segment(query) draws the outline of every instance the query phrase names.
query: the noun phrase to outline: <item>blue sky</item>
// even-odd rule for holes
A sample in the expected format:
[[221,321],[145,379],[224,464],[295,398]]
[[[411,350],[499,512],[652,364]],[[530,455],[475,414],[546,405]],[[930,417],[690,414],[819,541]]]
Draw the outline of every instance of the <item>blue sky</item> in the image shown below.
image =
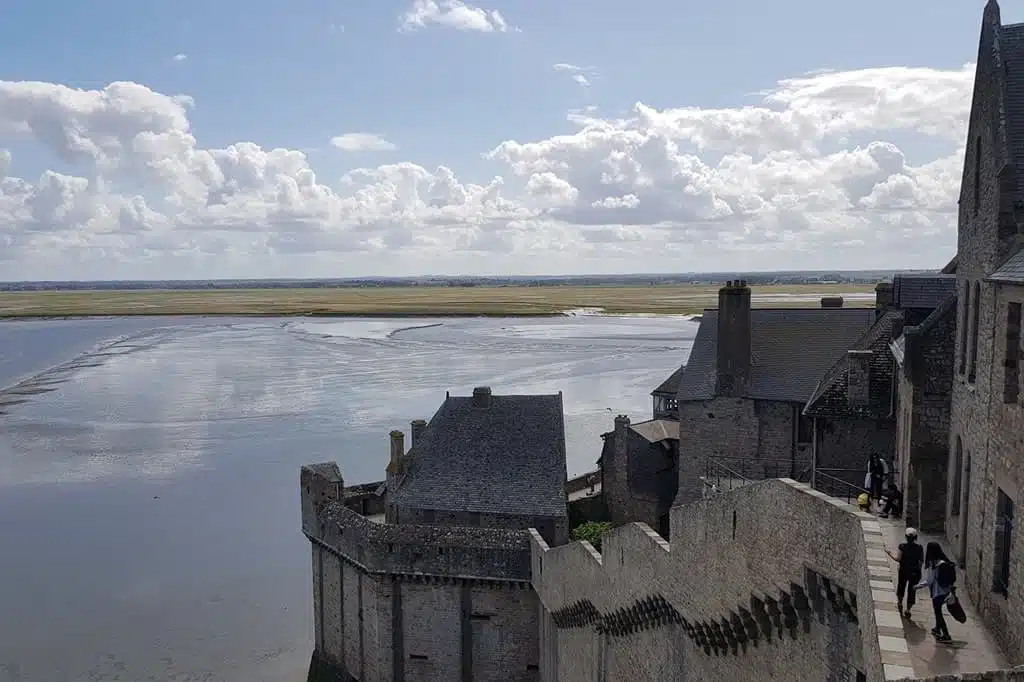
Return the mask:
[[[875,0],[841,4],[808,1],[683,3],[654,1],[562,0],[556,3],[497,1],[475,3],[481,10],[498,10],[510,28],[504,32],[463,31],[435,23],[407,33],[396,30],[413,0],[352,3],[300,0],[290,3],[253,0],[100,2],[5,3],[0,20],[0,79],[11,83],[38,81],[97,91],[114,81],[132,81],[164,95],[187,94],[195,101],[186,113],[199,148],[220,149],[239,141],[303,151],[319,182],[332,187],[347,170],[408,161],[431,171],[441,164],[452,169],[461,182],[486,183],[495,175],[510,176],[508,165],[481,157],[505,140],[531,143],[580,130],[566,113],[590,106],[592,116],[608,120],[629,117],[636,101],[658,110],[686,107],[725,109],[760,104],[759,93],[781,80],[825,68],[840,72],[894,66],[954,70],[975,59],[982,3],[886,2]],[[46,168],[91,178],[95,172],[62,158],[37,135],[14,134],[0,127],[0,148],[12,151],[8,174],[32,182]],[[863,129],[829,144],[864,145],[876,138],[899,145],[909,162],[920,164],[957,150],[905,127],[882,135]],[[328,145],[332,137],[353,132],[376,133],[398,147],[394,150],[344,153]],[[588,67],[589,87],[580,87],[556,62]],[[1004,24],[1024,18],[1024,2],[1002,2]],[[55,251],[41,256],[59,262]],[[118,261],[132,261],[127,250]]]

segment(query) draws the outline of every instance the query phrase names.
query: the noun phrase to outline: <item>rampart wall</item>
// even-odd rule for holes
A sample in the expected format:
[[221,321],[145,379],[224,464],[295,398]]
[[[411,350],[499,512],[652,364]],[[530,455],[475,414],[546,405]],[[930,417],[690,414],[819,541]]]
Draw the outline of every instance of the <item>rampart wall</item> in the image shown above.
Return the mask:
[[304,466],[300,475],[303,530],[311,542],[314,595],[315,648],[308,679],[374,682],[453,680],[531,682],[539,679],[539,602],[530,584],[531,552],[528,532],[446,526],[391,525],[371,521],[345,506],[345,486],[336,464]]
[[884,680],[913,674],[891,587],[871,590],[891,579],[877,520],[801,484],[786,479],[765,481],[672,510],[670,545],[645,524],[627,524],[604,536],[602,555],[585,542],[550,548],[533,532],[533,583],[541,602],[541,679],[547,682],[608,681],[620,679],[690,681],[749,677],[751,670],[764,671],[764,680]]

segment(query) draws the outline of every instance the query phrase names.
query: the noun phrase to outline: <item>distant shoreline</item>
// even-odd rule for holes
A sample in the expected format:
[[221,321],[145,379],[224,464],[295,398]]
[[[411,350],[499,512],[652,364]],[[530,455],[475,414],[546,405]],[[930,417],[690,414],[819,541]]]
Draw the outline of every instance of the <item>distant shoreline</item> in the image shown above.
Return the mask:
[[[515,317],[520,318],[601,315],[698,315],[717,306],[718,287],[714,285],[521,286],[264,289],[30,291],[0,292],[0,319],[75,319],[105,317],[202,317],[413,318],[482,318]],[[873,285],[837,284],[799,284],[754,286],[752,302],[755,307],[818,308],[821,297],[847,296],[847,308],[874,305]]]

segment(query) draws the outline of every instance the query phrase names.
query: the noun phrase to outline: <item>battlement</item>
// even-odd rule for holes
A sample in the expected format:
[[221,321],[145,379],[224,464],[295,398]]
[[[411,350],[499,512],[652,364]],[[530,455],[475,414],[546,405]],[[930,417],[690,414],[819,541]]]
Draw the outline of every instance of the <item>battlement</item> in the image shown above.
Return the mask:
[[[789,479],[770,479],[672,510],[670,543],[645,524],[631,522],[604,535],[601,554],[584,541],[553,548],[531,530],[533,584],[554,629],[578,650],[590,647],[589,638],[603,632],[625,638],[655,628],[666,651],[678,650],[688,638],[697,657],[688,657],[684,677],[661,677],[660,668],[680,663],[650,659],[651,670],[632,671],[643,679],[722,679],[748,671],[753,663],[730,663],[718,657],[724,653],[754,655],[777,670],[789,664],[806,679],[836,666],[835,651],[844,650],[845,663],[875,679],[890,679],[909,668],[909,654],[894,650],[896,633],[887,629],[897,611],[890,591],[872,590],[872,585],[891,579],[877,520],[844,503]],[[550,651],[545,658],[561,666],[565,656]]]
[[345,487],[340,471],[335,463],[303,466],[300,474],[303,531],[310,540],[326,548],[357,568],[370,574],[498,581],[528,582],[530,577],[530,547],[528,531],[448,526],[377,523],[345,506]]

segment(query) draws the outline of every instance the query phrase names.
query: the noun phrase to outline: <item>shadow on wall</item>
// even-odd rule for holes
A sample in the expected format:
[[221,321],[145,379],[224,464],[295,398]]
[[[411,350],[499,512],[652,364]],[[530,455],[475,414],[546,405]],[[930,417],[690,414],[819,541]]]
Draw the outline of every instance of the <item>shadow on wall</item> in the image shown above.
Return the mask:
[[868,567],[873,552],[881,553],[881,533],[876,520],[801,484],[783,479],[766,481],[673,510],[671,545],[644,524],[629,524],[606,534],[601,555],[585,542],[550,549],[537,534],[533,533],[533,583],[543,605],[541,668],[565,681],[582,680],[601,669],[651,680],[721,679],[748,674],[754,665],[773,671],[771,679],[884,679],[871,581],[891,577],[885,561]]

